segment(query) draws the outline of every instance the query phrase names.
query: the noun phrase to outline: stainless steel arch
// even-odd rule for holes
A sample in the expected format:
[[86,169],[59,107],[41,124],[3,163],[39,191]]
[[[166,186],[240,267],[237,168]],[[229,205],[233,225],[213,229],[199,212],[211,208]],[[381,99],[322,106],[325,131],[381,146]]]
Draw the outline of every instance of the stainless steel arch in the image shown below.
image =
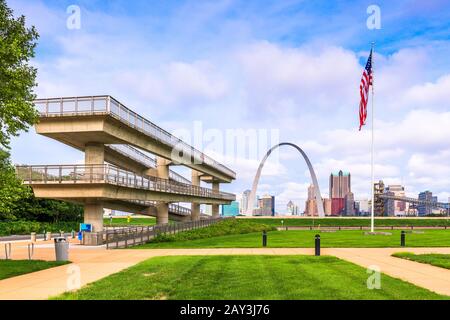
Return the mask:
[[311,177],[315,190],[315,196],[317,208],[318,215],[321,217],[325,217],[323,204],[321,195],[319,187],[315,173],[311,163],[305,152],[301,148],[294,144],[286,142],[283,142],[276,145],[269,149],[265,156],[262,160],[259,166],[253,182],[252,188],[248,202],[247,215],[252,215],[254,205],[254,201],[256,196],[256,191],[259,181],[262,169],[267,159],[272,152],[279,147],[284,145],[293,147],[299,151],[303,157],[309,169]]

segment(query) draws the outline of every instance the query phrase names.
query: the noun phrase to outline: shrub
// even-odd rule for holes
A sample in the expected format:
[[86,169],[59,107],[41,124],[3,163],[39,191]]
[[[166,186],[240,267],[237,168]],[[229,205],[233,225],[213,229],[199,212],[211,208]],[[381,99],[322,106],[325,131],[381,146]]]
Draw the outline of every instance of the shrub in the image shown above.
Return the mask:
[[198,229],[181,232],[174,235],[167,235],[161,234],[151,240],[150,242],[167,242],[191,240],[208,238],[221,236],[235,234],[243,234],[257,232],[276,230],[276,227],[251,221],[247,221],[242,219],[226,219],[210,226]]

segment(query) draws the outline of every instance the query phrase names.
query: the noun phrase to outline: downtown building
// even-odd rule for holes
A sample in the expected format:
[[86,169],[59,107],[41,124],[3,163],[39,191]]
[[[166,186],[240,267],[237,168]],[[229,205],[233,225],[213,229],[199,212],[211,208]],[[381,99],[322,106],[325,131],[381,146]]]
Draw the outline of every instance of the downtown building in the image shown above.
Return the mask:
[[352,193],[350,196],[351,190],[351,177],[350,173],[341,170],[337,173],[331,173],[330,177],[329,188],[329,195],[331,202],[331,215],[335,216],[342,215],[354,215],[354,198]]
[[[390,216],[406,216],[408,208],[406,202],[390,199],[386,199],[384,205],[385,215]],[[384,194],[392,196],[405,197],[405,187],[400,185],[388,185],[385,189]]]

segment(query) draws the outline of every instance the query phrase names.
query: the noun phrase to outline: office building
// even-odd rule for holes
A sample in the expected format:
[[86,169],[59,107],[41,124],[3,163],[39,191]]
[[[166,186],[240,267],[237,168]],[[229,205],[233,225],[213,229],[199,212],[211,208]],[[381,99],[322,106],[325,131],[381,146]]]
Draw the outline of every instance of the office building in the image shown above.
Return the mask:
[[249,199],[251,191],[249,190],[245,190],[242,194],[240,202],[240,214],[246,215],[248,209]]
[[345,203],[344,199],[347,194],[351,192],[351,177],[350,173],[341,171],[335,173],[331,173],[330,177],[329,188],[329,193],[331,201],[331,215],[340,215],[344,213],[345,209]]
[[[423,216],[432,214],[433,212],[433,207],[429,205],[425,204],[418,204],[417,206],[418,214],[419,216]],[[437,202],[437,197],[432,195],[432,192],[427,190],[418,194],[418,200],[433,202]]]
[[235,216],[239,215],[240,210],[239,206],[239,202],[235,201],[233,201],[228,205],[222,205],[222,216]]
[[355,215],[354,194],[351,192],[349,192],[345,195],[344,200],[344,215],[347,216],[355,216]]

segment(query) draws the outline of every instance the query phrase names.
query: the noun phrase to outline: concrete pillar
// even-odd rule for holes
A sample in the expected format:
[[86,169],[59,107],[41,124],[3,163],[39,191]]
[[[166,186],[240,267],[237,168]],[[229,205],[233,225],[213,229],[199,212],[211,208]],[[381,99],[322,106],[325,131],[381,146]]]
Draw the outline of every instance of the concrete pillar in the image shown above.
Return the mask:
[[104,145],[100,143],[87,143],[85,146],[85,163],[86,165],[91,164],[103,164],[104,162]]
[[168,203],[162,202],[158,202],[156,203],[157,217],[157,225],[167,224],[169,221],[169,212],[168,207],[169,207]]
[[84,205],[84,223],[92,224],[93,230],[93,232],[99,232],[103,230],[103,208],[102,204],[90,203]]
[[[219,216],[219,205],[217,204],[213,204],[212,207],[212,217],[214,218],[218,218]],[[212,185],[212,190],[216,192],[219,192],[219,183],[217,182],[213,182]]]
[[[168,203],[164,202],[157,202],[156,204],[157,216],[157,221],[156,221],[158,225],[166,224],[169,222]],[[169,179],[169,165],[170,161],[166,159],[161,157],[157,157],[156,160],[157,167],[156,169],[157,173],[157,177],[164,179]]]
[[157,157],[156,159],[157,165],[157,169],[156,167],[158,177],[164,179],[169,179],[169,167],[170,161],[166,159],[161,157]]
[[[200,204],[198,203],[191,203],[191,220],[194,221],[200,220]],[[200,186],[200,174],[198,171],[194,170],[192,170],[192,179],[191,177],[192,185],[195,186]]]

